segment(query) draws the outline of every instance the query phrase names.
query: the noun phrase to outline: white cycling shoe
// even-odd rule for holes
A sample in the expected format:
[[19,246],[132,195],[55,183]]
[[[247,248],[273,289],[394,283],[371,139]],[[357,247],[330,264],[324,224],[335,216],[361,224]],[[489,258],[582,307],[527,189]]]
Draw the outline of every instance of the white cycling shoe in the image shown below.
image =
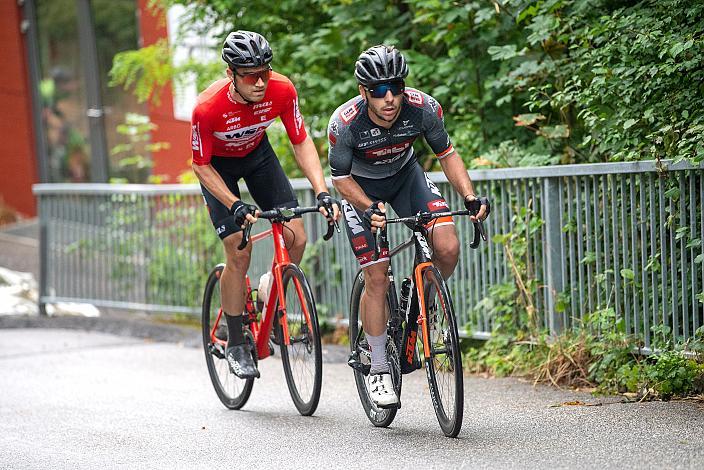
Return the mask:
[[394,390],[392,379],[390,373],[374,374],[370,373],[366,378],[370,398],[377,407],[384,408],[393,408],[398,406],[399,402],[398,398]]

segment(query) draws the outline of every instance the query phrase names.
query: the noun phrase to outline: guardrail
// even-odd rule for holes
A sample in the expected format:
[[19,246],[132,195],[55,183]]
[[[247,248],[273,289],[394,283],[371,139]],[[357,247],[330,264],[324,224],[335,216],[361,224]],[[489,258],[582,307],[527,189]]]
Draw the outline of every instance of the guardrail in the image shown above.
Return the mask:
[[[457,220],[457,230],[464,248],[450,284],[460,323],[466,335],[484,339],[491,333],[497,298],[489,292],[494,286],[516,287],[516,272],[520,272],[538,325],[554,332],[574,325],[596,310],[611,308],[627,332],[642,336],[646,347],[650,347],[652,325],[668,325],[677,338],[687,340],[704,322],[704,270],[702,242],[704,238],[704,171],[685,163],[634,162],[469,171],[479,193],[491,195],[494,209],[486,225],[489,235],[509,234],[476,250],[468,249],[471,228],[467,220]],[[39,200],[41,250],[40,304],[68,301],[88,302],[98,306],[169,312],[198,312],[204,280],[210,267],[223,258],[221,245],[212,228],[197,185],[38,184],[33,189]],[[323,243],[324,223],[322,217],[308,215],[305,220],[309,243],[303,262],[324,318],[346,317],[349,293],[357,265],[344,234]],[[254,285],[272,261],[269,242],[254,245],[250,276]],[[437,184],[453,208],[462,206],[443,173],[430,173],[431,180]],[[305,179],[292,181],[301,204],[313,204],[313,196]],[[403,227],[394,227],[389,231],[392,245],[407,237]],[[411,259],[405,252],[398,257],[396,273],[406,272]],[[266,229],[267,223],[257,223],[254,231]]]

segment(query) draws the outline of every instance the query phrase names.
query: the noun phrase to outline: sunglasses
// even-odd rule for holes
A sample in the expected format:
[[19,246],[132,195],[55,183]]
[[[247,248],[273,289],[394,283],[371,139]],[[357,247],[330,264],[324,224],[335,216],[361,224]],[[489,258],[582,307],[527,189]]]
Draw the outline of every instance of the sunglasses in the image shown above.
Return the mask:
[[272,69],[270,65],[267,69],[256,72],[242,74],[238,72],[234,69],[232,69],[235,74],[241,77],[243,83],[247,85],[255,85],[260,79],[265,82],[266,82],[270,79],[272,74]]
[[402,81],[398,81],[394,82],[382,83],[376,85],[370,86],[365,88],[370,94],[372,98],[384,98],[389,90],[393,94],[391,95],[397,96],[403,93],[405,88],[405,83]]

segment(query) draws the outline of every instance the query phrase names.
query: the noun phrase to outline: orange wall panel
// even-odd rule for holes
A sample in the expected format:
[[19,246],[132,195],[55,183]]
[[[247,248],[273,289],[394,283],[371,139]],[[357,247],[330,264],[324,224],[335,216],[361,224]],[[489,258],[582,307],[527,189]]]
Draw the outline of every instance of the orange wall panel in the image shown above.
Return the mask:
[[[153,153],[154,164],[153,175],[167,175],[168,182],[175,183],[180,174],[190,170],[191,151],[190,146],[190,122],[175,119],[173,108],[173,96],[171,86],[167,85],[159,96],[159,105],[149,104],[149,116],[151,121],[158,126],[158,130],[153,133],[151,142],[167,142],[171,145],[169,149]],[[168,37],[164,12],[156,12],[148,8],[148,0],[139,0],[141,46],[147,46]]]
[[26,59],[26,53],[24,37],[20,30],[21,16],[20,8],[15,1],[2,1],[0,5],[0,61],[3,65],[3,79],[0,85],[0,137],[3,143],[3,152],[0,152],[0,164],[4,168],[0,173],[0,194],[6,204],[25,216],[36,216],[36,203],[31,191],[31,185],[38,182],[37,162],[34,145],[31,100]]

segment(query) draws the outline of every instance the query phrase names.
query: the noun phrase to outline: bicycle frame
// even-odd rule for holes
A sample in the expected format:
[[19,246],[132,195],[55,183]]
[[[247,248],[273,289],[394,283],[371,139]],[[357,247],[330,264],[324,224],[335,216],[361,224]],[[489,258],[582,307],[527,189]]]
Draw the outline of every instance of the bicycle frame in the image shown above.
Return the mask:
[[[274,246],[274,257],[271,270],[274,280],[266,305],[262,313],[261,320],[257,321],[257,312],[251,297],[252,291],[249,276],[246,277],[246,287],[247,297],[245,309],[249,320],[249,325],[255,340],[258,359],[264,359],[270,355],[269,342],[277,311],[280,324],[283,332],[282,339],[286,345],[290,346],[290,338],[286,316],[286,305],[283,293],[283,272],[286,266],[292,264],[285,243],[283,232],[283,223],[276,221],[272,221],[272,228],[251,237],[251,242],[257,242],[272,235]],[[222,318],[223,313],[221,308],[210,334],[212,343],[219,343],[224,345],[225,342],[215,337],[215,331]],[[313,330],[310,315],[304,301],[302,307],[305,318],[309,328]],[[305,297],[298,281],[294,277],[293,281],[300,299]]]

